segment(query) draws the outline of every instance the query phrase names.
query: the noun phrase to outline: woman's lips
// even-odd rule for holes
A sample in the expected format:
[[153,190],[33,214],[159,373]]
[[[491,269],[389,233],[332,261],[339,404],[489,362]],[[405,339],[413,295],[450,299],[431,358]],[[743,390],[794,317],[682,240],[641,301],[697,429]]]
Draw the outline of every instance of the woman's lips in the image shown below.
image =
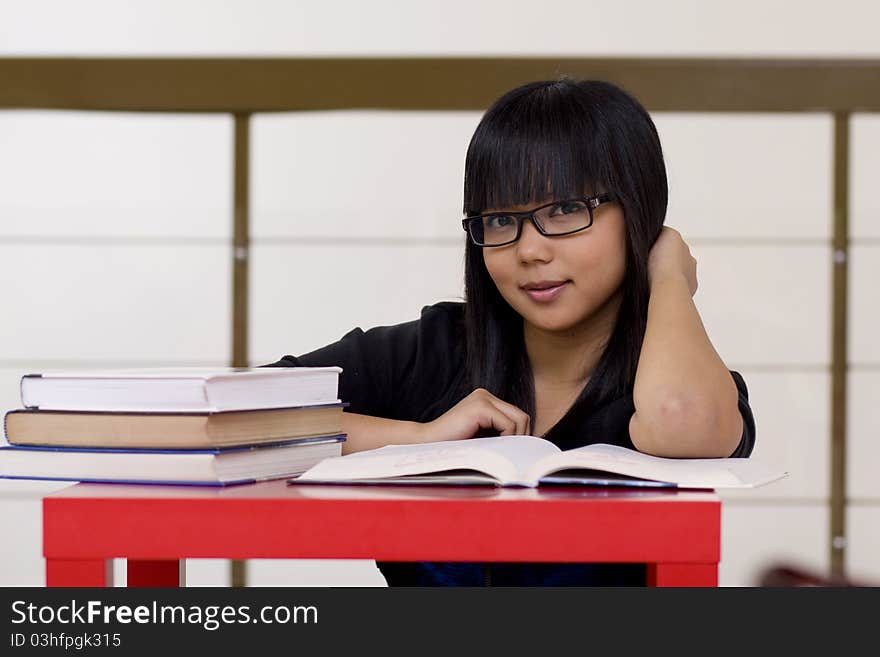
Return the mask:
[[550,287],[534,288],[523,288],[523,290],[533,301],[540,302],[548,302],[553,300],[561,294],[570,282],[571,281],[566,281]]

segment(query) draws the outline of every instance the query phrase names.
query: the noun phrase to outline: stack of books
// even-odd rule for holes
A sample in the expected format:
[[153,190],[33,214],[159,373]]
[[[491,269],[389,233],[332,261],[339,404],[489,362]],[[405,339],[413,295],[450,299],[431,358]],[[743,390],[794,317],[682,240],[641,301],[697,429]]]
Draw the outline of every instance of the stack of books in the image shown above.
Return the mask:
[[167,368],[27,374],[21,380],[22,408],[7,412],[4,421],[9,446],[0,448],[0,478],[47,479],[95,482],[206,485],[229,485],[299,475],[325,458],[341,455],[343,405],[338,398],[339,367],[314,368]]

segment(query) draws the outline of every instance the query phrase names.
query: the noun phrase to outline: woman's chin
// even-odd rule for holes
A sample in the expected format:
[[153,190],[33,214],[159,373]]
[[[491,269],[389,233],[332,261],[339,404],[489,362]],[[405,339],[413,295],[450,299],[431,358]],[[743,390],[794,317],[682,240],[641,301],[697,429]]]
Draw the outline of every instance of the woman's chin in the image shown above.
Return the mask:
[[578,326],[579,322],[576,319],[567,317],[556,317],[546,314],[535,316],[524,316],[524,321],[531,325],[533,328],[543,332],[552,333],[569,333]]

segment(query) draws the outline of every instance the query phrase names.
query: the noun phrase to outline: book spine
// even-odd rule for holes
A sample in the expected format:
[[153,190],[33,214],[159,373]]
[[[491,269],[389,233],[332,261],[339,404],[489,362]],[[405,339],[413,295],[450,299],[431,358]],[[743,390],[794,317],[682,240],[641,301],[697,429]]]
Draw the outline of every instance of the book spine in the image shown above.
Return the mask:
[[27,403],[25,389],[25,381],[28,379],[32,379],[43,378],[42,374],[34,373],[22,375],[19,387],[21,401],[24,408],[30,410],[38,410],[38,406],[34,405],[30,405]]

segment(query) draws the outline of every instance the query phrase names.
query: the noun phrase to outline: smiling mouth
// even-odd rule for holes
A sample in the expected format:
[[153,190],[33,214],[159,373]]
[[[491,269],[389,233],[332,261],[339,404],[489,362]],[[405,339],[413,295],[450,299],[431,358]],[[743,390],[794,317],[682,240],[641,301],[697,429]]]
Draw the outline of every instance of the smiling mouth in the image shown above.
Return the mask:
[[520,287],[526,291],[540,291],[553,289],[564,285],[570,281],[565,280],[561,280],[559,281],[543,281],[536,283],[528,283]]
[[542,282],[538,284],[529,284],[521,288],[529,298],[536,302],[550,302],[557,298],[564,290],[571,281],[559,281],[557,282]]

